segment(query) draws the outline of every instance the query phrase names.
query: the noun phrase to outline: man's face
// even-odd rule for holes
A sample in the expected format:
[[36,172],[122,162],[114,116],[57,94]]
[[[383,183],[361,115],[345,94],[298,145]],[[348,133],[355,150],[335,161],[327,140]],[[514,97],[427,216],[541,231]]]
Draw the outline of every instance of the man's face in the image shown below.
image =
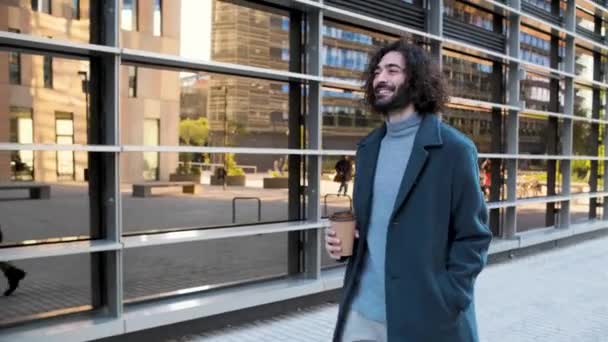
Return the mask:
[[409,104],[409,100],[405,88],[406,77],[405,62],[402,54],[396,51],[392,51],[383,56],[374,72],[373,87],[375,100],[372,105],[375,110],[386,114],[390,111],[403,108]]

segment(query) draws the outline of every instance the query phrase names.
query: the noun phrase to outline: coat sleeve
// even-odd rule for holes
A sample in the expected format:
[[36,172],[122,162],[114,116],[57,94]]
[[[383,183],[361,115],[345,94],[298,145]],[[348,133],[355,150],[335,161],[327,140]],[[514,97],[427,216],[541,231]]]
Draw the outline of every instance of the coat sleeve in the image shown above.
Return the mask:
[[448,245],[448,259],[446,264],[448,283],[452,290],[450,294],[452,303],[460,310],[465,309],[473,301],[474,283],[476,278],[487,262],[487,254],[492,236],[487,224],[488,220],[487,208],[479,184],[479,171],[477,165],[477,152],[474,146],[468,145],[455,154],[458,158],[454,164],[452,179],[451,221]]

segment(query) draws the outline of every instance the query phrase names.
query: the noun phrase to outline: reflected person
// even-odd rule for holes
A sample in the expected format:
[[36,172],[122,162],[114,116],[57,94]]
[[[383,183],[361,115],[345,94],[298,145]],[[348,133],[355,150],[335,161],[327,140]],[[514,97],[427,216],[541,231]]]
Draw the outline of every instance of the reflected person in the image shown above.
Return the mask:
[[[336,327],[333,341],[357,341],[474,342],[479,341],[474,303],[474,281],[485,265],[491,237],[487,224],[488,217],[484,198],[480,188],[476,147],[466,136],[442,122],[440,114],[448,98],[443,77],[436,62],[422,47],[402,40],[380,48],[370,60],[364,86],[366,102],[374,113],[384,116],[384,123],[359,143],[356,155],[357,176],[355,180],[353,197],[357,231],[354,249],[347,265]],[[332,258],[340,259],[341,244],[332,230],[328,228],[325,247]]]
[[[26,273],[22,270],[18,268],[7,262],[0,262],[0,269],[4,274],[7,280],[9,285],[8,289],[4,292],[4,296],[8,296],[12,294],[17,288],[21,280],[25,277]],[[0,229],[0,244],[3,240],[3,236],[1,226]]]

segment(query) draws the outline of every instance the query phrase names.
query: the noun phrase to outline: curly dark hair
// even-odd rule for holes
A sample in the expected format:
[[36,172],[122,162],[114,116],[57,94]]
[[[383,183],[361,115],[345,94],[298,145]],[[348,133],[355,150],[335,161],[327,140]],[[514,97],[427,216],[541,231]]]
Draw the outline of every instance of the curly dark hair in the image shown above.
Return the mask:
[[380,48],[373,56],[364,74],[364,81],[363,90],[365,94],[364,99],[365,104],[372,108],[375,101],[375,94],[373,85],[375,69],[386,54],[393,51],[399,52],[404,57],[406,78],[404,86],[407,88],[409,96],[416,110],[420,114],[433,113],[441,113],[449,97],[446,82],[440,71],[437,63],[424,48],[403,38]]

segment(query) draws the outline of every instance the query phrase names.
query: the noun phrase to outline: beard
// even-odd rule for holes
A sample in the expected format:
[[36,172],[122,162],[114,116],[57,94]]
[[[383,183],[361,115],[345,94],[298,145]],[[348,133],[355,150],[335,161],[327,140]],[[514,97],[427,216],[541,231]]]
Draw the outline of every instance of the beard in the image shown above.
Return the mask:
[[[389,112],[402,109],[408,106],[411,102],[409,87],[405,83],[397,87],[384,84],[382,84],[374,88],[375,101],[371,106],[374,111],[382,114],[387,116]],[[378,91],[381,89],[388,89],[393,91],[393,94],[391,96],[387,97],[378,98]]]

